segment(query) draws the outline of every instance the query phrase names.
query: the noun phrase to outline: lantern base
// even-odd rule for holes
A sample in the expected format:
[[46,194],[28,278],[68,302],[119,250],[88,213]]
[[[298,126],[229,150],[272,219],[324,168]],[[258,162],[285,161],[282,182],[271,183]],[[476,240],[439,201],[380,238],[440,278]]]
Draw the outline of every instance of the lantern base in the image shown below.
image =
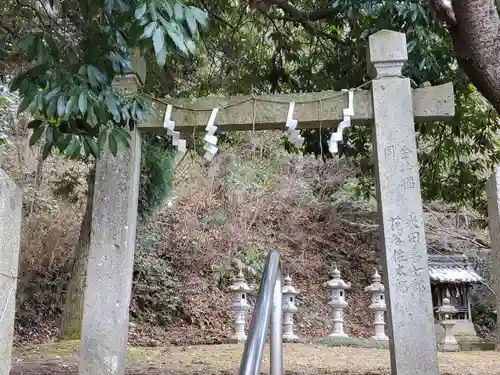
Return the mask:
[[443,343],[439,344],[439,351],[444,352],[456,352],[460,351],[460,345],[457,343]]
[[288,342],[293,343],[291,342],[296,342],[300,341],[300,339],[297,335],[293,334],[284,334],[283,336],[283,340],[284,342]]
[[232,335],[230,338],[230,343],[234,343],[237,344],[241,343],[245,343],[247,339],[247,337],[246,335],[242,336],[238,335]]

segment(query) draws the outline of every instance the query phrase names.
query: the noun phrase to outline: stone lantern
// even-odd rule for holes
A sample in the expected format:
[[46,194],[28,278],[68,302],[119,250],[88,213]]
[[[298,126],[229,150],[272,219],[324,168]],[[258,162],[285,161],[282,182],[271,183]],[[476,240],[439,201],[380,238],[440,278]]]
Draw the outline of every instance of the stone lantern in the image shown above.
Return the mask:
[[341,279],[341,274],[337,267],[335,267],[331,279],[325,284],[326,288],[330,290],[330,297],[331,299],[329,303],[332,306],[333,314],[334,331],[329,335],[332,337],[348,337],[343,328],[343,312],[344,308],[348,306],[348,303],[345,301],[346,291],[351,288],[351,282],[346,283],[345,281]]
[[381,277],[376,270],[374,275],[372,279],[372,284],[364,289],[366,291],[372,293],[371,303],[369,309],[374,312],[374,336],[372,336],[372,340],[379,340],[384,341],[388,340],[388,336],[385,333],[385,322],[384,315],[386,310],[385,295],[384,291],[385,291],[384,285],[381,282]]
[[245,333],[245,319],[246,313],[250,308],[248,301],[248,295],[253,290],[247,283],[241,269],[240,269],[234,283],[230,287],[230,289],[233,294],[233,310],[235,313],[235,321],[234,328],[235,332],[231,337],[232,341],[240,342],[244,342],[247,337]]
[[296,302],[296,297],[300,292],[296,288],[292,286],[292,280],[290,276],[287,276],[284,280],[284,285],[282,289],[283,299],[284,326],[283,340],[291,342],[300,340],[299,338],[294,332],[294,315],[297,311]]
[[447,298],[443,298],[443,305],[438,308],[437,313],[440,317],[440,323],[443,328],[444,332],[444,336],[439,344],[439,350],[446,352],[453,352],[461,350],[452,332],[453,327],[456,323],[451,319],[451,315],[457,312],[456,308],[450,304],[450,300]]

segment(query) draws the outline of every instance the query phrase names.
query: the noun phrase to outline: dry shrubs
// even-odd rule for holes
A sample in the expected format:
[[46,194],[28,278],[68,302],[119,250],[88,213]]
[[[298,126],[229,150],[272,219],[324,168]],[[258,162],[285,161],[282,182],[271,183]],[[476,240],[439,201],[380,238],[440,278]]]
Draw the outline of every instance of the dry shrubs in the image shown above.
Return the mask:
[[25,219],[22,236],[22,249],[17,299],[17,312],[16,331],[18,341],[43,342],[52,338],[57,331],[58,320],[64,301],[64,296],[67,283],[70,278],[75,246],[78,238],[81,215],[69,206],[58,206],[54,216],[53,211],[48,214],[40,211]]
[[85,179],[86,166],[73,161],[69,162],[57,157],[47,160],[43,166],[43,179],[39,187],[35,184],[36,158],[31,155],[26,159],[29,163],[23,167],[24,193],[24,214],[18,290],[17,295],[16,338],[18,343],[29,342],[36,343],[48,341],[57,335],[61,311],[74,257],[75,246],[78,239],[83,211],[85,184],[72,180],[76,184],[75,189],[70,189],[72,198],[70,200],[54,194],[54,187],[59,185],[71,175]]
[[[367,283],[378,261],[377,250],[378,232],[370,217],[362,223],[356,223],[357,216],[362,217],[357,203],[352,203],[354,196],[346,187],[355,174],[350,166],[337,160],[330,160],[324,163],[311,157],[290,156],[279,150],[279,137],[271,132],[254,154],[252,144],[241,138],[230,153],[221,153],[214,164],[206,167],[189,160],[177,168],[176,183],[176,210],[163,210],[158,218],[163,232],[162,251],[175,260],[175,269],[179,279],[179,317],[169,327],[168,340],[177,343],[214,343],[223,341],[231,332],[232,317],[227,289],[233,274],[232,266],[235,258],[259,274],[266,252],[272,249],[283,253],[285,272],[290,273],[303,293],[300,299],[301,312],[298,321],[299,334],[310,337],[322,337],[330,328],[330,310],[327,304],[327,294],[321,283],[327,280],[330,267],[336,262],[342,268],[346,279],[353,281],[357,290]],[[355,309],[347,320],[352,322],[354,334],[363,334],[368,326],[364,293],[355,292],[350,301]],[[259,278],[249,274],[249,281],[256,284]]]

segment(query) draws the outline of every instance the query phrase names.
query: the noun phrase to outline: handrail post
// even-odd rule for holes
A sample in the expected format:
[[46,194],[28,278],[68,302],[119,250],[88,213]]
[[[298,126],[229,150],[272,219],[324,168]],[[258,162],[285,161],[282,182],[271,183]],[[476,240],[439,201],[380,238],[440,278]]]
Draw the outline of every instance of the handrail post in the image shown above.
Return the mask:
[[283,336],[282,319],[283,315],[282,290],[282,278],[281,263],[278,267],[278,272],[274,289],[273,298],[273,307],[271,319],[270,336],[270,375],[283,375]]
[[[265,346],[266,334],[270,319],[274,299],[278,281],[279,278],[279,285],[281,285],[281,276],[280,256],[279,252],[273,251],[268,254],[261,281],[257,301],[249,328],[248,337],[246,342],[240,367],[239,375],[259,375]],[[279,297],[281,307],[281,286],[280,287]],[[281,327],[281,312],[279,322]],[[271,343],[275,340],[271,336]],[[282,331],[279,331],[280,336]]]

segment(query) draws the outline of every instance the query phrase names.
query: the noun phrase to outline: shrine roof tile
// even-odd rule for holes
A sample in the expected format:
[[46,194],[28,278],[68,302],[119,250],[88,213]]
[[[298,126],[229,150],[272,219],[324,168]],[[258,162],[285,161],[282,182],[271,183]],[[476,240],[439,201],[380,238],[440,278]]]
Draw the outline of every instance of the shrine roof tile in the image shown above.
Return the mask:
[[478,283],[482,282],[481,276],[477,274],[465,255],[429,255],[429,272],[431,281],[442,283]]

